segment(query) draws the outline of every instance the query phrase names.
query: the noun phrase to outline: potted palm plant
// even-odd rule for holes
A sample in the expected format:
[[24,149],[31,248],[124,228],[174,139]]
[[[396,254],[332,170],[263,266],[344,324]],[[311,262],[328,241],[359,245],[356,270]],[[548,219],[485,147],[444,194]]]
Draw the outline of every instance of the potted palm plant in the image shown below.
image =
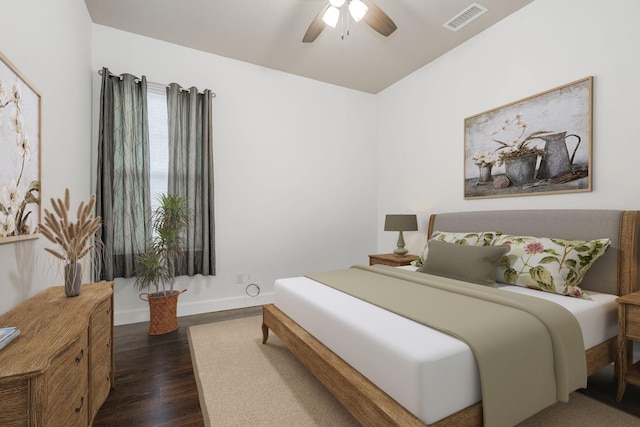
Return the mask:
[[184,233],[190,222],[191,214],[184,199],[178,196],[161,194],[158,199],[160,203],[153,213],[152,218],[152,227],[154,234],[147,251],[137,258],[135,286],[140,290],[149,290],[152,286],[155,291],[140,293],[139,298],[149,303],[150,313],[150,320],[149,335],[158,335],[168,333],[178,329],[177,318],[177,302],[179,294],[183,292],[174,289],[177,262],[181,260],[185,250]]

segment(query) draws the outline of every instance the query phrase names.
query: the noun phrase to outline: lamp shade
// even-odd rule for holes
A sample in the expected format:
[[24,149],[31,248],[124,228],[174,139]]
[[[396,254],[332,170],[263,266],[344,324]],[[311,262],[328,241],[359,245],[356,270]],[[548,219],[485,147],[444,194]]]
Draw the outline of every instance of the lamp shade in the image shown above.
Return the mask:
[[364,4],[361,0],[354,0],[350,2],[348,8],[350,13],[355,22],[358,22],[364,17],[368,10],[368,6]]
[[386,215],[384,229],[384,231],[418,231],[417,220],[417,216],[414,214],[389,214],[391,215]]
[[330,6],[326,11],[323,16],[322,18],[323,22],[333,28],[335,28],[336,25],[338,21],[340,14],[340,10],[334,6]]

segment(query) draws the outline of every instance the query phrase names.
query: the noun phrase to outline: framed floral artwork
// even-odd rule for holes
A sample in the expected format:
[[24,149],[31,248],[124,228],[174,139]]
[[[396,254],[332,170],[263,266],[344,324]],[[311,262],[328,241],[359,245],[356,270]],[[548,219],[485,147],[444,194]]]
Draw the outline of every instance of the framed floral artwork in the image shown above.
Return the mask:
[[41,95],[34,87],[4,55],[0,52],[0,154],[0,226],[0,243],[4,243],[27,239],[37,238],[41,211],[40,194],[40,157],[41,135]]
[[464,199],[591,191],[592,103],[593,77],[587,77],[580,80],[558,87],[465,119],[465,164]]

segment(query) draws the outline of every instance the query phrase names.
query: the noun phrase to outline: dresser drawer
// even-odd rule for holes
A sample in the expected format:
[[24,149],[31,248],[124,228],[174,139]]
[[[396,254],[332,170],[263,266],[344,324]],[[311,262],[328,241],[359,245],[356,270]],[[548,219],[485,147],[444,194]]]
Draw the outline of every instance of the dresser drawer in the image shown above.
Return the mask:
[[110,391],[112,382],[111,349],[111,341],[110,336],[106,339],[96,340],[92,342],[91,353],[91,360],[89,373],[90,377],[89,382],[89,386],[91,390],[90,413],[92,419],[94,418],[98,410],[107,398]]
[[0,402],[2,402],[2,408],[0,411],[0,426],[6,427],[21,426],[28,425],[28,388],[29,386],[27,378],[19,378],[0,382]]
[[106,399],[111,389],[112,379],[112,312],[111,299],[109,298],[99,304],[91,316],[90,323],[90,339],[89,388],[91,389],[90,416],[92,420],[102,404]]
[[111,389],[111,371],[109,366],[105,366],[92,372],[91,385],[92,394],[91,395],[91,417],[94,418],[101,406],[107,398]]
[[75,341],[53,359],[49,370],[46,375],[46,390],[47,396],[46,417],[47,425],[54,427],[63,426],[86,426],[88,422],[88,336],[88,332],[86,329]]
[[97,334],[104,334],[111,335],[112,315],[111,298],[103,300],[91,315],[90,324],[91,332],[94,337]]

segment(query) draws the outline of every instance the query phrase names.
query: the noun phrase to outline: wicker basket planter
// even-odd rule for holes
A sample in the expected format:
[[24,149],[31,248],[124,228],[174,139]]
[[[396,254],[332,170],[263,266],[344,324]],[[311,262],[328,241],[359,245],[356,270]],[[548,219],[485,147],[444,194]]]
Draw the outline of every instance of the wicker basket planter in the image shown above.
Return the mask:
[[177,316],[177,306],[178,296],[187,290],[181,291],[174,290],[169,291],[165,294],[161,292],[155,293],[144,293],[138,294],[141,300],[148,301],[149,305],[150,313],[149,335],[162,335],[174,331],[178,329]]

